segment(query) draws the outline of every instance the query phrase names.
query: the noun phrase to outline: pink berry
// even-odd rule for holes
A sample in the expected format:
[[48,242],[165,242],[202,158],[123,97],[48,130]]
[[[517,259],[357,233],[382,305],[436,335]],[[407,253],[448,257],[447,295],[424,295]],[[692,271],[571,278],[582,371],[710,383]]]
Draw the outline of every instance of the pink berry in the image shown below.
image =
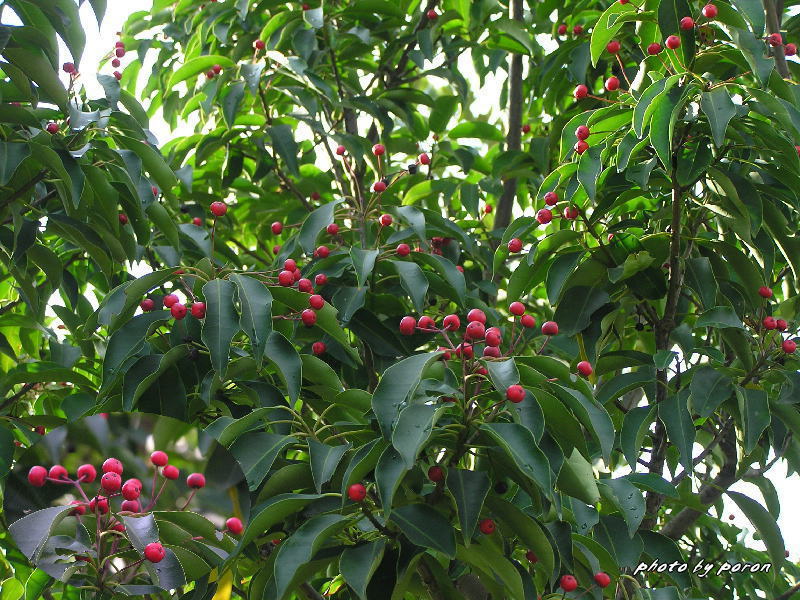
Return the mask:
[[168,463],[168,456],[164,451],[157,450],[152,453],[150,457],[151,462],[156,466],[163,467]]
[[34,466],[29,470],[28,475],[28,480],[30,484],[36,487],[42,487],[45,485],[48,472],[44,467],[40,466]]
[[402,335],[411,335],[414,333],[416,326],[416,319],[411,316],[406,316],[401,319],[399,326],[399,330]]
[[513,403],[520,403],[525,397],[526,393],[524,388],[521,385],[515,384],[510,386],[506,390],[506,398]]
[[542,331],[543,335],[549,336],[553,336],[558,334],[558,326],[556,322],[552,321],[546,321],[542,326]]
[[200,489],[204,487],[206,483],[204,475],[200,473],[193,473],[188,476],[186,481],[188,486],[193,489]]
[[108,458],[103,462],[101,469],[103,473],[113,472],[121,475],[123,472],[123,464],[118,459],[114,458]]

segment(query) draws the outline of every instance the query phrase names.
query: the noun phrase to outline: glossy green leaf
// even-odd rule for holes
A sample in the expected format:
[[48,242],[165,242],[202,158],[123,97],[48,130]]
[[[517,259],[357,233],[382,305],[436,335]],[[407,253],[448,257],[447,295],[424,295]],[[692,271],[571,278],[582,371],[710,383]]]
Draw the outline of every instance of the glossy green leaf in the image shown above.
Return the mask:
[[448,468],[446,472],[446,485],[448,490],[452,495],[455,501],[464,544],[468,546],[473,535],[485,500],[491,485],[486,472],[454,468]]
[[349,547],[342,553],[339,563],[340,572],[347,583],[362,600],[367,600],[367,587],[372,577],[382,560],[386,545],[386,540],[379,539],[367,543]]
[[309,451],[311,466],[311,470],[317,493],[321,493],[323,485],[330,481],[339,463],[349,448],[351,444],[343,444],[334,446],[323,444],[314,440],[309,440]]
[[692,450],[696,435],[695,428],[687,408],[685,395],[673,394],[659,404],[658,413],[659,417],[665,425],[669,439],[679,450],[681,462],[687,470],[692,471]]
[[453,559],[456,553],[455,534],[450,522],[439,512],[427,504],[417,503],[402,506],[393,510],[390,519],[399,527],[401,532],[413,543],[419,546],[436,550]]
[[203,285],[203,296],[206,306],[206,314],[202,328],[202,340],[209,350],[213,367],[220,377],[224,379],[227,370],[232,339],[240,331],[239,318],[234,306],[234,295],[236,288],[230,281],[221,279],[214,279]]
[[242,275],[235,274],[230,276],[230,280],[235,284],[240,313],[239,326],[251,342],[252,354],[259,366],[262,362],[265,346],[272,330],[272,294],[264,283],[254,278]]

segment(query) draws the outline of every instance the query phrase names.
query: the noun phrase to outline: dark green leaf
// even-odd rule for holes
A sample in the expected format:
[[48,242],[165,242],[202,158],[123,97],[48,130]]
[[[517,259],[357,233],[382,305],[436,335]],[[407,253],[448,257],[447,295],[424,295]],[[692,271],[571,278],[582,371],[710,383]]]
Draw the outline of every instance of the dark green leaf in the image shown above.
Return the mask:
[[453,559],[456,553],[455,534],[449,521],[440,513],[426,504],[416,503],[399,507],[393,510],[390,518],[400,529],[405,536],[413,543],[419,546],[434,549]]
[[446,474],[446,484],[455,501],[462,533],[462,537],[466,546],[469,546],[472,537],[485,499],[491,485],[487,474],[482,471],[476,471],[454,468],[448,468]]

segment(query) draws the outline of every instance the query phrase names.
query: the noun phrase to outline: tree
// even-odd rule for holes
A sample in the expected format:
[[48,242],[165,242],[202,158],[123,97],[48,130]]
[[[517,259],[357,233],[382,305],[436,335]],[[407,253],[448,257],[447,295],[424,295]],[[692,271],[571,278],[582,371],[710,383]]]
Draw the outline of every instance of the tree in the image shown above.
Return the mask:
[[[776,517],[781,508],[767,471],[776,464],[800,467],[797,358],[798,194],[800,180],[798,66],[790,59],[797,22],[776,2],[556,0],[526,3],[347,0],[310,6],[251,0],[208,2],[154,0],[152,10],[131,15],[119,43],[133,58],[117,78],[102,78],[108,97],[87,102],[77,83],[64,92],[56,81],[54,47],[30,29],[64,17],[72,2],[61,0],[62,13],[12,1],[28,28],[6,28],[4,99],[24,104],[4,107],[4,304],[1,315],[5,462],[38,438],[29,429],[101,411],[151,411],[187,420],[219,439],[244,466],[253,507],[237,552],[218,576],[177,594],[187,597],[504,598],[562,597],[675,598],[791,598],[800,573],[787,559]],[[474,115],[475,87],[497,71],[508,71],[496,100],[508,114]],[[194,133],[154,146],[147,119],[158,111],[170,125],[197,123]],[[77,57],[82,32],[58,27]],[[761,499],[730,488],[741,481],[757,485]],[[728,521],[723,502],[736,505],[747,521]],[[767,550],[748,548],[745,532],[754,531]],[[41,131],[45,121],[64,122],[64,134]],[[706,577],[691,570],[700,560],[716,565]],[[52,329],[48,305],[66,328],[65,336]],[[668,571],[646,572],[653,561],[677,565]],[[32,93],[60,109],[38,109]],[[29,571],[9,558],[8,574]]]

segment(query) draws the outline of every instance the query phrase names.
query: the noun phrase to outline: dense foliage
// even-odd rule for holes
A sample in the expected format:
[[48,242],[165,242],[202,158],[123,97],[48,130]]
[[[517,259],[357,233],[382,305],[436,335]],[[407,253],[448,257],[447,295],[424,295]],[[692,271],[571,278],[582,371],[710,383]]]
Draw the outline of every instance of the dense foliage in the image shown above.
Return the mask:
[[[800,570],[788,560],[776,518],[782,508],[766,472],[777,463],[800,469],[800,379],[796,371],[797,284],[800,267],[800,88],[792,44],[800,22],[782,1],[594,0],[442,0],[344,0],[306,5],[265,0],[154,0],[152,11],[132,14],[108,60],[121,59],[120,76],[100,75],[107,97],[90,101],[80,86],[83,38],[74,0],[6,0],[24,26],[3,27],[0,165],[3,279],[0,283],[1,453],[4,467],[46,428],[92,413],[135,410],[174,416],[202,427],[232,451],[244,468],[253,508],[236,552],[212,576],[171,594],[187,598],[537,598],[789,598],[797,588]],[[34,598],[49,581],[6,555],[8,587]],[[691,572],[698,562],[771,564],[770,572]],[[157,113],[172,127],[189,122],[195,132],[158,143],[148,127]],[[57,32],[71,50],[76,70],[66,88],[58,77]],[[640,563],[689,563],[689,571],[632,574]],[[748,522],[729,521],[722,502],[736,504]],[[729,490],[741,481],[757,485],[761,498]],[[767,551],[747,547],[746,533],[754,532]],[[100,18],[105,1],[89,0]],[[488,97],[493,111],[475,114]]]

